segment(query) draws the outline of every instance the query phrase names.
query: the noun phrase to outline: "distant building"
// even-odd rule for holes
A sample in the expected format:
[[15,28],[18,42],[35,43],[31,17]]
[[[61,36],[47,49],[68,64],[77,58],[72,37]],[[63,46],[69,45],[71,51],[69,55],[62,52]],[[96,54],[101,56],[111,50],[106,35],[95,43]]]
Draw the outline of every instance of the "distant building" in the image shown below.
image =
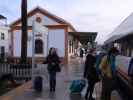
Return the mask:
[[88,49],[94,47],[95,47],[95,40],[97,36],[98,33],[96,32],[69,32],[70,36],[69,34],[69,41],[68,39],[69,43],[69,56],[73,55],[77,52],[78,52],[81,47],[85,49],[86,52],[87,50]]
[[[35,55],[37,62],[42,62],[45,58],[47,56],[47,43],[48,45],[49,49],[50,47],[54,47],[57,48],[59,55],[63,60],[63,61],[67,63],[68,59],[69,47],[70,41],[68,41],[69,36],[70,36],[69,32],[74,32],[76,31],[71,24],[66,21],[63,19],[54,15],[47,11],[39,7],[37,7],[28,13],[28,39],[27,43],[28,43],[27,47],[27,51],[28,61],[31,62],[32,54],[32,29],[33,21],[36,21],[40,23],[46,27],[48,28],[49,32],[49,39],[48,44],[46,38],[47,38],[44,33],[35,33]],[[11,43],[12,47],[11,52],[12,56],[15,60],[15,62],[19,62],[21,54],[21,19],[19,19],[10,24],[11,30]]]
[[0,16],[0,60],[5,61],[6,59],[10,54],[9,46],[10,42],[9,44],[10,41],[9,28],[7,25],[7,21],[6,17],[5,17],[1,15]]

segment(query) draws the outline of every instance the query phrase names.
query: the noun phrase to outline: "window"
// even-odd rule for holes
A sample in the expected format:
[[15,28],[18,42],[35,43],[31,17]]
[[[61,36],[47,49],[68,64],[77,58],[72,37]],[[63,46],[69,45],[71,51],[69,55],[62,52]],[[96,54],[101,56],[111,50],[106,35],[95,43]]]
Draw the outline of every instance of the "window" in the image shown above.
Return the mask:
[[4,33],[1,33],[1,40],[4,40],[5,38],[5,37]]
[[71,44],[72,46],[71,40],[69,40],[69,53],[71,53]]
[[5,55],[5,47],[3,46],[1,46],[0,51],[1,57],[4,57]]
[[43,44],[42,40],[38,39],[39,40],[35,40],[35,53],[38,54],[42,54],[43,52]]
[[74,42],[72,40],[72,54],[74,51]]

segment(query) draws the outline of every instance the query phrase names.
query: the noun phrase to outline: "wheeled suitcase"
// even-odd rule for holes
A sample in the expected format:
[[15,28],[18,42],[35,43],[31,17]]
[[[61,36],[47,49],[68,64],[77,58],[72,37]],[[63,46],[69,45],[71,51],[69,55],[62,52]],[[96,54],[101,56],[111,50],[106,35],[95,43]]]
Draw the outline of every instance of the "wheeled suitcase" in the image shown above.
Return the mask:
[[73,93],[81,93],[81,92],[85,86],[85,80],[73,80],[71,85],[70,86],[70,92]]
[[34,85],[34,89],[39,92],[41,92],[43,87],[43,78],[41,76],[37,76],[36,78],[35,76]]

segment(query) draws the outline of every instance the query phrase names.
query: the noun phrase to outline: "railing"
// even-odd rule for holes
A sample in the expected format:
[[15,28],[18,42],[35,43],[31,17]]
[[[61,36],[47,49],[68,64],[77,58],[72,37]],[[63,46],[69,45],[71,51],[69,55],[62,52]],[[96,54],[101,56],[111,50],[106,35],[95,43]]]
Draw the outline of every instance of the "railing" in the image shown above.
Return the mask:
[[[29,64],[9,64],[5,63],[7,64],[0,64],[0,78],[3,77],[8,79],[8,75],[10,78],[10,75],[12,75],[14,80],[19,83],[23,83],[23,82],[31,80],[32,74],[32,66]],[[45,79],[48,79],[47,65],[41,64],[37,64],[35,65],[34,76],[38,75],[42,75]]]
[[31,65],[27,64],[22,65],[24,64],[0,64],[0,77],[1,77],[8,74],[12,74],[15,81],[16,79],[17,83],[18,81],[21,82],[19,81],[23,82],[21,81],[27,81],[31,79],[31,74],[32,76],[31,71]]
[[10,73],[10,64],[0,64],[0,76],[4,74],[6,74]]

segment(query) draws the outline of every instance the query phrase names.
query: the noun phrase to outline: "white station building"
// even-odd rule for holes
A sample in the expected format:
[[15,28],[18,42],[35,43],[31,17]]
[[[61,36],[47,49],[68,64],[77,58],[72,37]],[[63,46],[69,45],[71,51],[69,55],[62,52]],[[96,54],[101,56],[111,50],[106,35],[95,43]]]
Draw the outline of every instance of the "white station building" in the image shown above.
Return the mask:
[[[42,62],[45,58],[47,55],[48,50],[47,48],[53,47],[57,48],[59,56],[60,56],[62,60],[66,63],[68,62],[68,59],[70,55],[68,51],[70,47],[69,44],[70,38],[72,41],[72,39],[76,40],[73,35],[68,32],[74,32],[76,31],[71,24],[66,21],[65,20],[61,18],[56,16],[57,15],[52,14],[45,10],[39,7],[37,7],[28,13],[28,35],[27,48],[27,52],[28,60],[30,63],[32,56],[32,41],[33,25],[33,21],[35,21],[43,25],[44,25],[44,27],[48,28],[48,44],[47,41],[47,37],[45,33],[36,32],[35,35],[35,57],[37,62]],[[19,62],[21,54],[21,19],[19,19],[10,24],[11,30],[11,43],[12,47],[11,50],[12,58],[13,56],[15,62]]]

